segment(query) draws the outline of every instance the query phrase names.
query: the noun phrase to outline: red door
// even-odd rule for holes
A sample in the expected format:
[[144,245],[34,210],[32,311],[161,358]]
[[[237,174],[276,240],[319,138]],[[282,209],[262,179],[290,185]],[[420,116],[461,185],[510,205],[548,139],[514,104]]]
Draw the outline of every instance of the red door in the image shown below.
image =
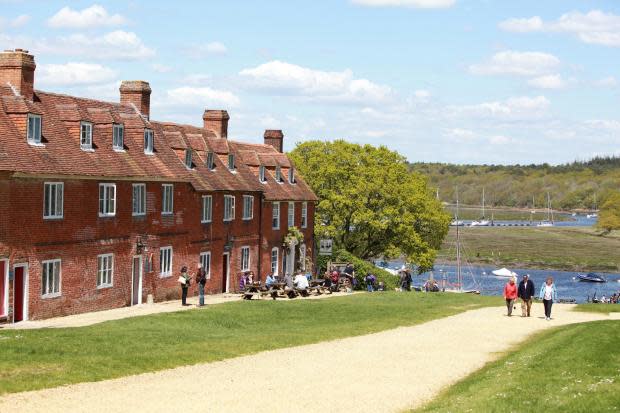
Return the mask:
[[15,267],[14,284],[14,322],[18,322],[24,319],[24,282],[24,267]]
[[6,278],[5,280],[6,268],[6,261],[0,261],[0,316],[2,316],[6,315],[5,300]]

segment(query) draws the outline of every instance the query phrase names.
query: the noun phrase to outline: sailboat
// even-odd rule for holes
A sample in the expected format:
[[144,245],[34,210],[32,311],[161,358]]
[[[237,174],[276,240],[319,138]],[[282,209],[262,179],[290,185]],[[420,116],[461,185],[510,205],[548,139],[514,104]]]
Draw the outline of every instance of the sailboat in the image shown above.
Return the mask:
[[550,227],[554,226],[553,213],[551,208],[551,204],[550,195],[548,191],[547,196],[547,219],[542,221],[538,224],[537,223],[537,227]]
[[458,187],[456,190],[456,211],[454,220],[450,223],[450,226],[454,226],[458,227],[460,226],[464,226],[464,222],[463,221],[458,219],[459,211],[459,204],[458,191]]
[[590,214],[587,214],[586,217],[588,219],[593,219],[598,218],[597,210],[596,197],[596,192],[594,195],[594,212]]
[[486,219],[485,212],[485,189],[483,186],[482,199],[482,216],[480,220],[476,220],[474,221],[469,225],[474,226],[488,226],[490,225],[490,221]]

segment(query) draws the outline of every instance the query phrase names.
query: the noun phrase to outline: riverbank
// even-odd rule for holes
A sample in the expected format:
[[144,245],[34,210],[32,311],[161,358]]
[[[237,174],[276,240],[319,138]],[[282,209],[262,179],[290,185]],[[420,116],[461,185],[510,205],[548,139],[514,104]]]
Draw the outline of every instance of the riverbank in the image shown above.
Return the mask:
[[[466,260],[471,264],[490,265],[497,267],[509,267],[546,270],[620,272],[620,230],[604,236],[592,228],[578,227],[550,227],[546,228],[530,227],[461,227],[460,232],[461,241]],[[437,264],[455,263],[455,248],[456,228],[451,228],[438,256]]]

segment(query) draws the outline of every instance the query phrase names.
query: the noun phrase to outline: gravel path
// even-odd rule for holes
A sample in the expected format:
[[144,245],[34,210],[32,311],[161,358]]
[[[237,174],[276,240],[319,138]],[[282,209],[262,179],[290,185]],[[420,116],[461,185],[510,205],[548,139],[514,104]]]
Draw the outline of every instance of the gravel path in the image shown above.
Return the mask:
[[533,310],[536,318],[504,317],[504,308],[484,308],[410,327],[396,329],[374,334],[273,351],[207,364],[202,364],[94,383],[86,383],[39,391],[14,394],[0,398],[0,412],[127,412],[132,411],[169,412],[395,412],[421,405],[447,386],[481,368],[484,364],[535,332],[554,326],[610,318],[606,315],[572,312],[569,305],[554,305],[554,320],[546,321],[537,316],[543,313],[542,304],[536,303]]

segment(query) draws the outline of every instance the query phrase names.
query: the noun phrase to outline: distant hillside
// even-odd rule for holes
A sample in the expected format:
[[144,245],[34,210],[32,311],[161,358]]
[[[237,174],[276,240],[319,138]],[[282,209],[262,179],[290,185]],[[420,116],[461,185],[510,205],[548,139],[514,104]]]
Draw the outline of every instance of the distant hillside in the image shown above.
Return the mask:
[[536,208],[545,207],[547,191],[551,194],[553,208],[569,210],[578,209],[595,209],[605,197],[609,190],[620,188],[620,157],[598,157],[589,161],[553,166],[547,164],[537,165],[459,165],[436,163],[414,163],[409,165],[411,170],[427,175],[431,188],[439,188],[440,200],[451,203],[455,202],[455,189],[458,185],[460,203],[467,205],[477,205],[481,203],[483,186],[486,193],[486,205],[491,206],[502,206],[532,208],[533,196]]

